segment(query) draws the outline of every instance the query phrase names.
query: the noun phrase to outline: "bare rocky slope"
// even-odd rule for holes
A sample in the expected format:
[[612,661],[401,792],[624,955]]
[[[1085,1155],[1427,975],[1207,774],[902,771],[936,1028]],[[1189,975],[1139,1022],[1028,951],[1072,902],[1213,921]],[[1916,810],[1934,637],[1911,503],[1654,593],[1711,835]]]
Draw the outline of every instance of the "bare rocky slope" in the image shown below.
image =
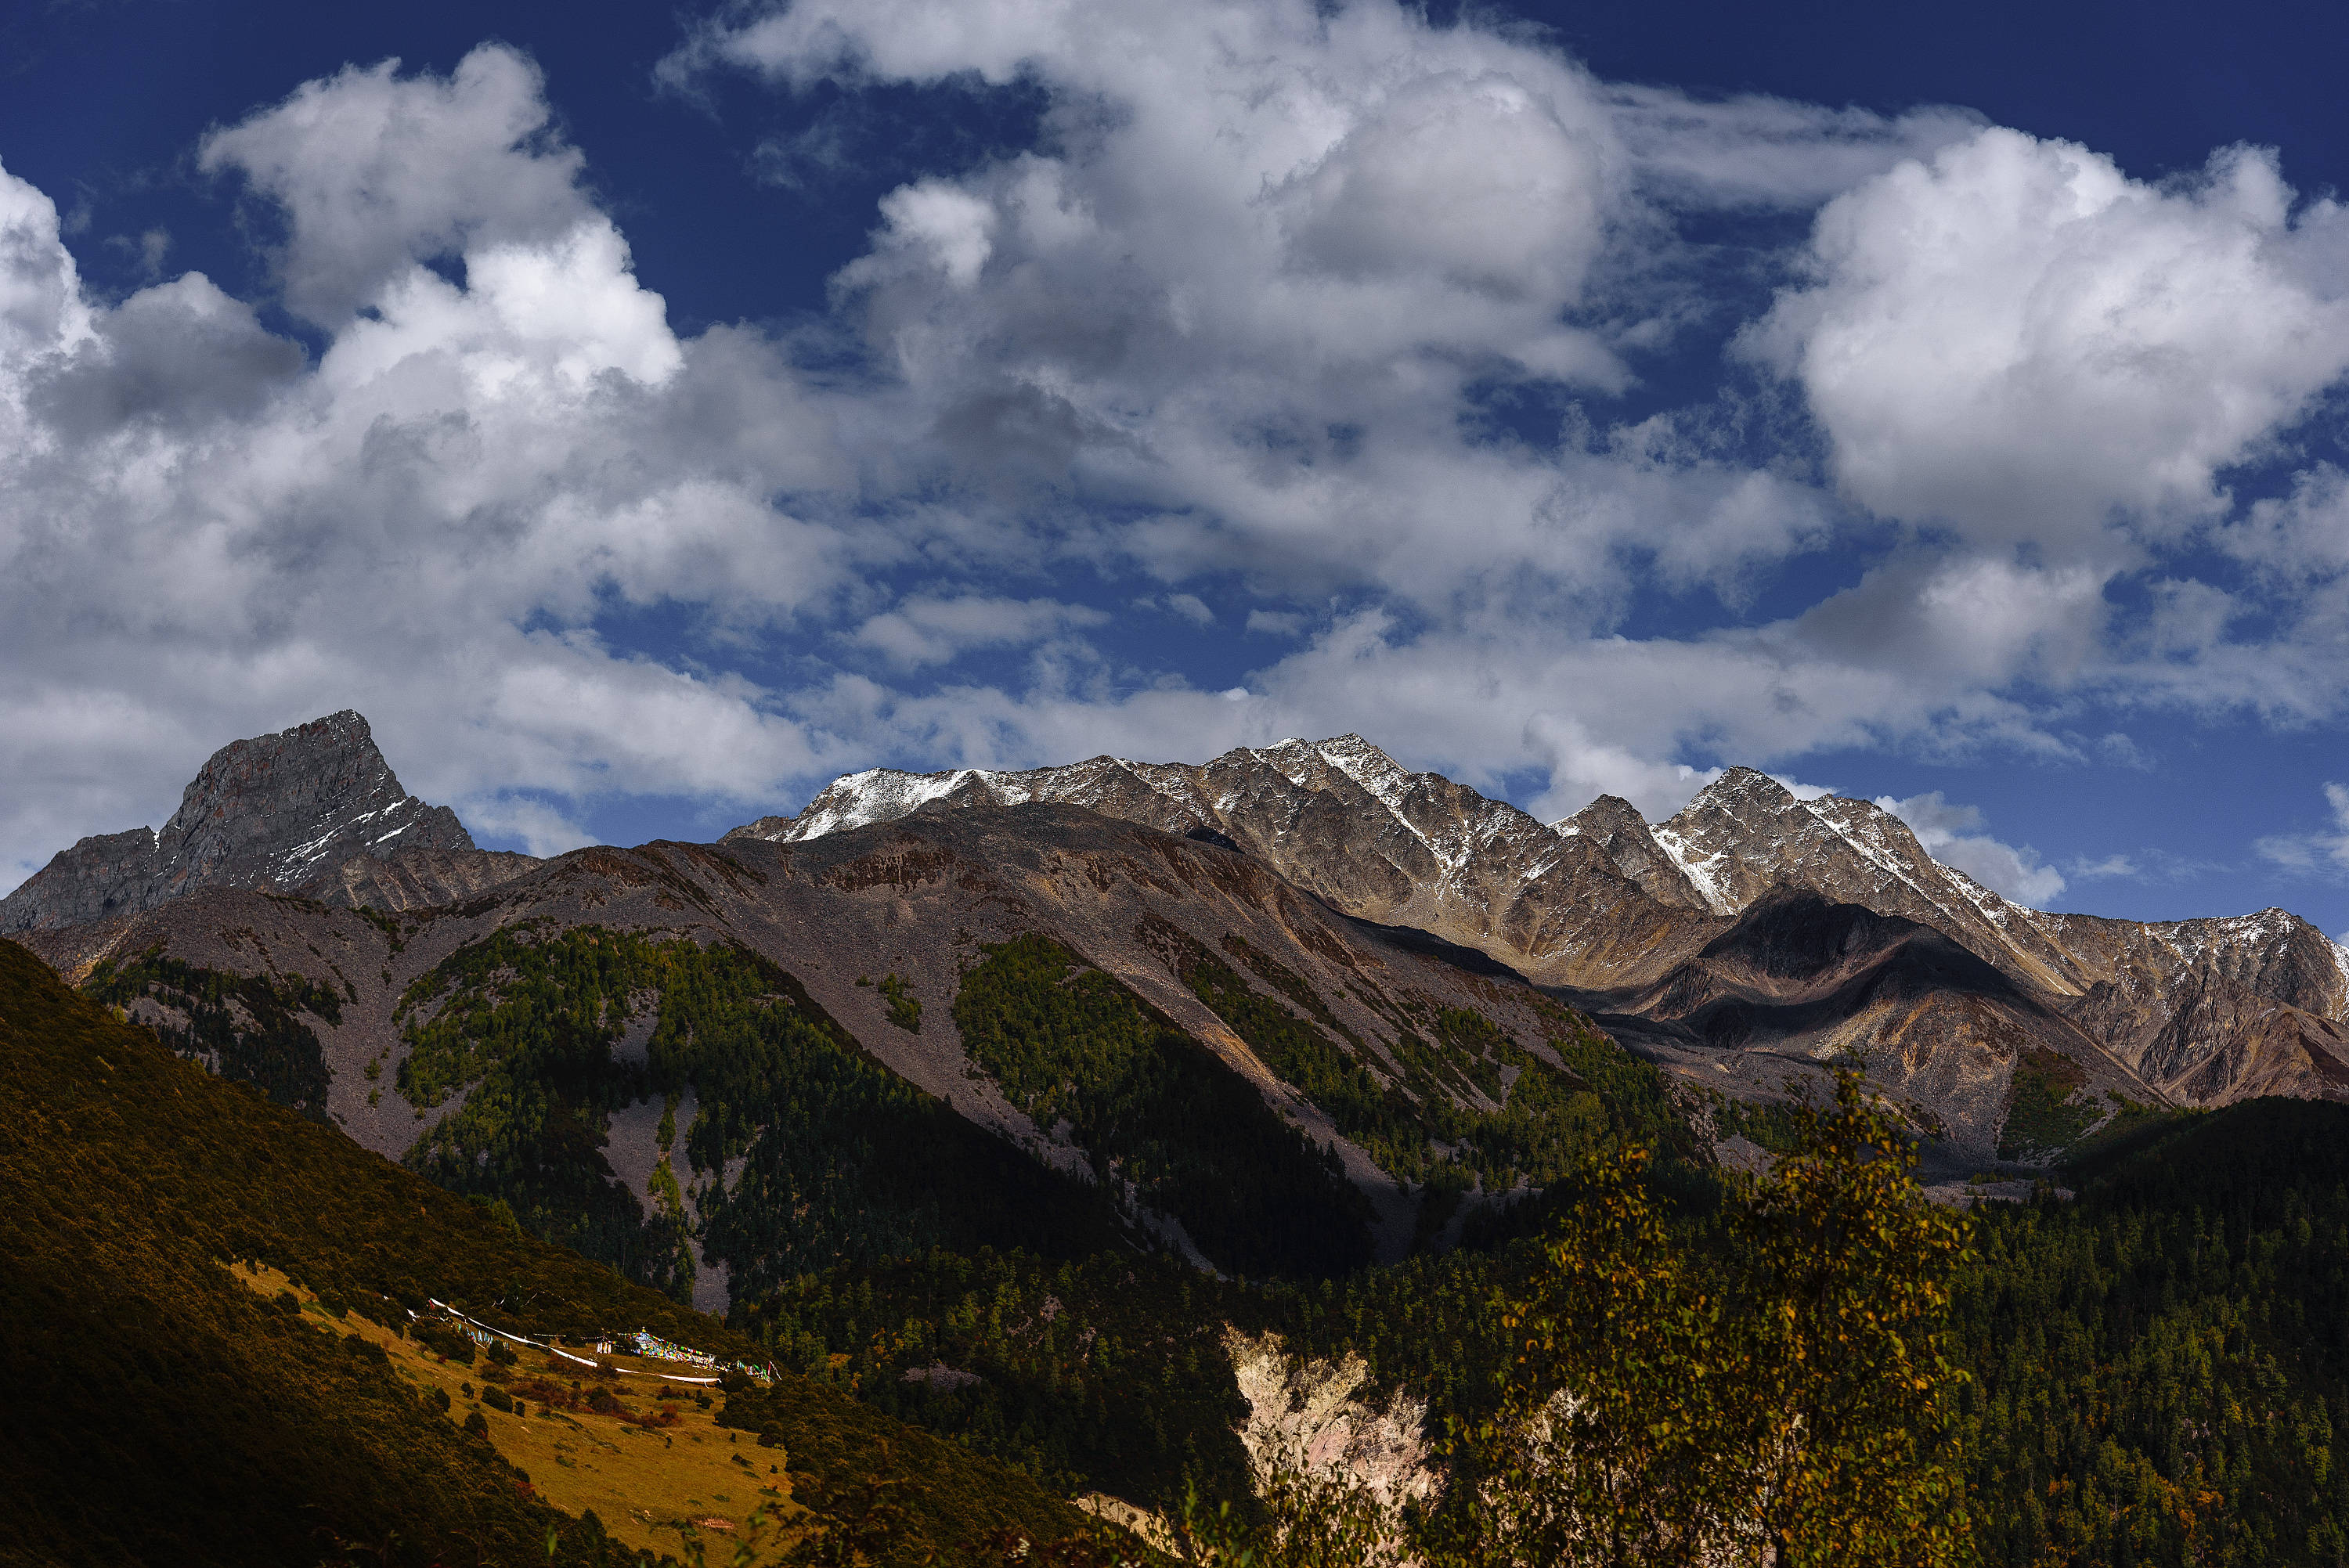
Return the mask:
[[[1900,820],[1865,799],[1801,799],[1763,773],[1732,768],[1671,820],[1650,825],[1625,801],[1609,796],[1551,825],[1435,774],[1409,772],[1360,736],[1233,751],[1202,765],[1133,762],[1111,757],[1028,772],[858,773],[836,780],[794,818],[764,818],[728,835],[794,843],[936,802],[943,807],[1058,799],[1166,830],[1219,834],[1349,915],[1416,927],[1483,951],[1540,983],[1616,998],[1644,994],[1693,962],[1771,890],[1790,887],[1933,929],[1996,970],[2074,1040],[2086,1040],[2153,1098],[2209,1106],[2266,1093],[2349,1099],[2349,955],[2307,923],[2280,909],[2238,917],[2148,923],[2039,912],[2013,903],[1931,858]],[[1837,1052],[1862,1058],[1878,1031],[1847,1020],[1775,1041],[1772,1049],[1814,1059]],[[1785,1001],[1808,995],[1809,982],[1777,981]]]
[[160,831],[146,827],[82,839],[0,902],[0,934],[48,930],[148,911],[198,891],[229,888],[302,889],[332,902],[400,908],[462,896],[532,863],[531,857],[480,851],[453,811],[407,795],[375,743],[364,717],[348,709],[284,731],[233,742],[214,754],[187,788],[180,809]]
[[[2127,1108],[2159,1105],[2167,1097],[2115,1057],[2054,1004],[1932,926],[1781,884],[1763,895],[1692,958],[1652,983],[1610,991],[1569,993],[1619,1038],[1654,1057],[1742,1068],[1750,1078],[1774,1058],[1861,1066],[1873,1084],[1972,1162],[2045,1158]],[[2018,1099],[2032,1102],[2021,1115],[2009,1114]]]

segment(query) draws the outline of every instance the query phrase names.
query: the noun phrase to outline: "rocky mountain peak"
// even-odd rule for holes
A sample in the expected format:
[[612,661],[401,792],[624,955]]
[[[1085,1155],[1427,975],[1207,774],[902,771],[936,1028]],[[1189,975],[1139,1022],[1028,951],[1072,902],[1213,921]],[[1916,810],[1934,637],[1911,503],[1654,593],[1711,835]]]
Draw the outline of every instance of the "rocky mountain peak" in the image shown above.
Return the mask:
[[[967,769],[925,776],[877,769],[841,779],[794,818],[768,818],[729,835],[796,841],[921,809],[1051,801],[1238,848],[1349,916],[1421,930],[1485,953],[1537,981],[1627,996],[1692,963],[1735,921],[1771,930],[1788,917],[1759,906],[1785,889],[1932,931],[2054,1007],[2159,1084],[2189,1084],[2195,1099],[2252,1091],[2281,1078],[2229,1066],[2262,1007],[2323,1019],[2349,1018],[2349,959],[2319,932],[2284,913],[2157,924],[2044,913],[2012,902],[1932,858],[1904,822],[1869,800],[1826,796],[1807,800],[1757,769],[1727,769],[1669,820],[1651,825],[1627,800],[1605,796],[1552,826],[1435,773],[1411,771],[1358,734],[1236,748],[1205,764],[1137,762],[1112,757],[1015,773]],[[1906,937],[1925,974],[1949,966]]]
[[1353,732],[1309,744],[1298,740],[1283,741],[1281,745],[1307,749],[1357,783],[1391,809],[1397,809],[1419,776],[1404,769],[1381,748]]
[[236,741],[213,753],[187,788],[179,809],[160,832],[144,828],[82,840],[0,903],[0,931],[48,929],[151,909],[171,899],[208,888],[302,887],[357,857],[382,861],[407,850],[477,853],[470,835],[450,808],[431,806],[406,793],[376,744],[364,717],[347,709],[277,733]]
[[1677,860],[1658,842],[1649,824],[1631,803],[1613,795],[1602,795],[1575,814],[1552,826],[1560,835],[1586,837],[1605,851],[1619,870],[1652,897],[1663,903],[1702,911],[1712,911],[1713,903],[1697,887]]
[[846,776],[824,789],[796,817],[767,817],[736,829],[727,837],[797,843],[930,806],[1062,802],[1180,835],[1213,834],[1351,916],[1416,928],[1522,963],[1527,949],[1583,951],[1576,934],[1607,929],[1601,945],[1660,956],[1677,921],[1710,922],[1710,908],[1630,811],[1604,845],[1546,826],[1524,811],[1433,772],[1413,772],[1357,733],[1312,741],[1292,738],[1259,748],[1237,748],[1203,764],[1143,762],[1112,757],[1015,773],[965,769],[920,776],[881,769]]
[[1577,812],[1552,824],[1555,830],[1567,835],[1587,834],[1603,839],[1621,832],[1635,826],[1638,831],[1644,834],[1649,830],[1644,819],[1630,802],[1618,796],[1602,794]]
[[843,776],[819,793],[795,818],[766,818],[730,833],[792,842],[905,815],[929,801],[947,795],[959,784],[978,775],[970,769],[917,776],[893,769],[874,768]]
[[1804,803],[1786,787],[1766,774],[1745,767],[1731,767],[1702,789],[1681,811],[1662,825],[1682,834],[1703,831],[1715,825],[1749,831],[1804,809]]
[[477,847],[451,810],[429,806],[406,792],[375,743],[367,721],[356,711],[345,710],[281,732],[233,742],[213,754],[187,788],[180,809],[157,838],[179,883],[211,886],[297,885],[352,852],[383,857],[409,846],[469,851]]
[[1733,766],[1725,769],[1696,796],[1683,813],[1759,809],[1775,811],[1799,800],[1791,790],[1770,775],[1745,766]]
[[1780,883],[1813,887],[1832,896],[1863,903],[1894,883],[1905,890],[1895,901],[1919,904],[1895,913],[1946,924],[1949,920],[1976,920],[2014,907],[1932,859],[1903,822],[1869,800],[1828,796],[1805,800],[1774,779],[1751,769],[1733,768],[1706,787],[1686,808],[1653,830],[1656,841],[1680,863],[1716,913],[1735,913]]
[[1781,879],[1762,862],[1782,858],[1767,851],[1783,848],[1788,839],[1805,837],[1813,824],[1802,803],[1791,791],[1766,775],[1743,767],[1730,769],[1703,789],[1685,809],[1652,830],[1655,841],[1677,863],[1709,908],[1719,913],[1735,913]]

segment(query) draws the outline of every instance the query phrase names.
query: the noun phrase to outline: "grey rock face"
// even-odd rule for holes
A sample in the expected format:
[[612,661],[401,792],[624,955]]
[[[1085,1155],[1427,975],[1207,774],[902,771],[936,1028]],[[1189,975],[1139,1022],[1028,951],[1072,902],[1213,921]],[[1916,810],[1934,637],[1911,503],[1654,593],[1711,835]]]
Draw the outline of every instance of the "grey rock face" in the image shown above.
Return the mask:
[[298,892],[330,906],[395,912],[444,905],[477,896],[543,863],[536,858],[522,853],[421,846],[400,849],[386,859],[365,853],[354,855],[300,885]]
[[141,827],[117,833],[87,837],[54,857],[49,864],[0,903],[0,933],[54,928],[96,921],[116,913],[136,913],[153,906],[144,896],[158,870],[157,836],[153,829]]
[[85,839],[58,856],[0,903],[0,933],[50,929],[150,910],[191,892],[217,888],[297,888],[357,857],[381,861],[407,850],[479,853],[454,811],[408,796],[375,744],[364,717],[348,709],[279,733],[234,742],[215,753],[187,788],[179,810],[160,831],[143,828]]

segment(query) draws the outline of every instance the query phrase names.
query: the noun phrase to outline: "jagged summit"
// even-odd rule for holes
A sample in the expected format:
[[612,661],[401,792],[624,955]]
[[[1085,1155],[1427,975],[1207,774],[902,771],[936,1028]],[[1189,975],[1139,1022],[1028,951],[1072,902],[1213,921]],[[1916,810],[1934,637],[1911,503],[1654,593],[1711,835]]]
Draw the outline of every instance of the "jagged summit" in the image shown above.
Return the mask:
[[473,857],[481,854],[451,809],[429,805],[406,792],[375,743],[366,718],[346,709],[278,733],[235,741],[215,752],[188,786],[179,809],[160,830],[144,828],[80,840],[0,903],[0,932],[49,929],[149,910],[192,892],[215,888],[303,888],[332,879],[350,861],[380,862],[411,851]]
[[176,882],[219,886],[298,885],[347,852],[386,855],[409,847],[470,850],[477,847],[451,809],[429,805],[406,792],[375,743],[365,717],[347,709],[276,734],[233,742],[214,754],[187,788],[178,811],[157,837],[158,846],[172,862]]
[[1663,903],[1713,912],[1715,904],[1692,878],[1682,861],[1660,842],[1648,823],[1630,802],[1613,795],[1602,795],[1575,814],[1552,825],[1563,836],[1583,836],[1606,851],[1619,870],[1651,896]]

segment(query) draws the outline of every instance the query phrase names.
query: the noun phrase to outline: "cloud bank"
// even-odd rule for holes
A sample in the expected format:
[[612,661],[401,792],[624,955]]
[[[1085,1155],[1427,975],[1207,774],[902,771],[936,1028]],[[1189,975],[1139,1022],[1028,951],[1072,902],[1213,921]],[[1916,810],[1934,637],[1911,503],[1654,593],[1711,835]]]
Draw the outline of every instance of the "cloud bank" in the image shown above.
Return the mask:
[[[541,849],[575,841],[597,800],[657,796],[713,811],[775,809],[854,765],[1033,764],[1108,750],[1167,758],[1349,728],[1558,816],[1606,790],[1669,811],[1722,760],[1778,764],[1826,748],[2076,758],[2079,706],[2249,708],[2303,723],[2341,712],[2344,481],[2322,462],[2249,505],[2231,488],[2241,464],[2280,459],[2349,367],[2340,209],[2295,196],[2272,153],[2222,149],[2194,179],[2147,185],[2096,153],[1935,108],[1895,119],[1756,98],[1709,102],[1603,82],[1541,38],[1475,22],[1440,27],[1393,4],[805,0],[706,24],[659,70],[673,88],[747,72],[778,92],[1021,83],[1047,106],[1037,142],[882,199],[866,251],[835,277],[821,348],[746,324],[675,332],[526,57],[484,45],[447,76],[356,64],[202,138],[195,157],[266,247],[276,294],[241,301],[191,272],[112,301],[84,288],[50,196],[0,170],[0,650],[16,677],[0,696],[0,856],[20,875],[72,836],[154,817],[212,745],[350,704],[367,709],[412,787]],[[2062,891],[2062,876],[1931,794],[1894,805],[1952,864],[2032,903]],[[1743,296],[1713,286],[1690,227],[1816,213],[1799,246],[1755,240]],[[1704,389],[1637,418],[1623,410],[1695,364]]]

